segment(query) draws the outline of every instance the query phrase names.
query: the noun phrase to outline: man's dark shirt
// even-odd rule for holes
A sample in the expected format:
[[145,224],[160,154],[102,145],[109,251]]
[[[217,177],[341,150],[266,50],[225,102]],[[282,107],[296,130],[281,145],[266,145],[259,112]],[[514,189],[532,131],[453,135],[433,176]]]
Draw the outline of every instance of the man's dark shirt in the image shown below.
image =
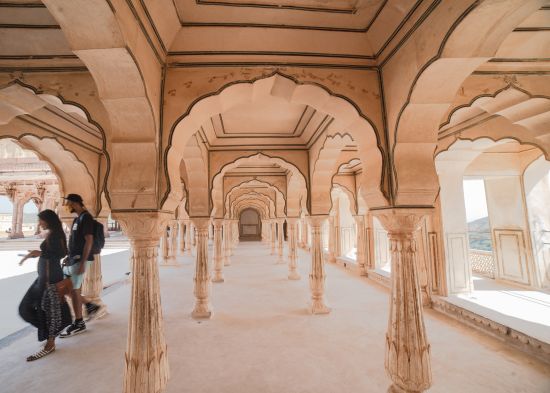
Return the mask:
[[[71,229],[71,234],[69,240],[69,256],[72,257],[78,256],[82,256],[85,244],[85,235],[93,235],[94,231],[93,224],[93,219],[88,211],[83,211],[78,217],[74,219]],[[88,261],[94,261],[94,256],[90,249]],[[71,259],[70,257],[71,263],[77,262]]]

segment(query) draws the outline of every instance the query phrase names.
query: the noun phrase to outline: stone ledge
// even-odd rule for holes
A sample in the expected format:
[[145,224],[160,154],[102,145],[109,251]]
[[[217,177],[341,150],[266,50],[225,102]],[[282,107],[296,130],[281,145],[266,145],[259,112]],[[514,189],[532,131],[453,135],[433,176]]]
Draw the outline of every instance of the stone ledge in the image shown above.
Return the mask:
[[500,340],[505,342],[513,347],[529,354],[549,364],[550,364],[550,345],[528,335],[479,315],[454,304],[450,303],[443,298],[438,296],[432,296],[432,308],[458,321],[475,328]]
[[367,272],[367,277],[372,280],[376,282],[389,289],[391,289],[391,282],[390,275],[389,273],[379,269],[369,269]]

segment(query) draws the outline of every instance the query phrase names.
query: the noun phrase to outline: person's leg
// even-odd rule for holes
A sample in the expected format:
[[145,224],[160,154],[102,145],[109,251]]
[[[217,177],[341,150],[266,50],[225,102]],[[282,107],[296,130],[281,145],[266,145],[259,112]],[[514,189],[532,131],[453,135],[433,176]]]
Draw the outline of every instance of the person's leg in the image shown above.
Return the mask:
[[75,321],[83,320],[82,319],[82,303],[81,288],[77,288],[79,289],[73,289],[72,293],[72,297],[75,316]]
[[35,305],[35,290],[34,285],[35,287],[36,281],[28,290],[21,301],[19,308],[19,313],[22,319],[29,323],[35,327],[39,327],[39,323],[38,316]]

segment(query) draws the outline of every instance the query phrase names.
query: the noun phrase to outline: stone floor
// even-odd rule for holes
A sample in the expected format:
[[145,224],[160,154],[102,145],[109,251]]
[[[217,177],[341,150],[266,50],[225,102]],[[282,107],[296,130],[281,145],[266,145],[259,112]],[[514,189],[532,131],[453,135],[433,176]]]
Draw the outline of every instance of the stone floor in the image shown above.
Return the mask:
[[[225,283],[213,285],[213,320],[199,322],[190,318],[193,303],[192,286],[193,269],[191,257],[181,257],[182,267],[162,267],[160,271],[165,326],[171,370],[167,393],[294,393],[385,392],[390,382],[384,371],[384,341],[388,312],[388,290],[333,265],[327,266],[327,297],[334,311],[328,316],[308,316],[306,305],[309,299],[307,276],[310,255],[300,252],[299,266],[303,278],[299,281],[288,281],[286,265],[276,265],[266,246],[253,242],[240,244],[232,258],[233,265],[225,268]],[[121,391],[123,356],[126,340],[130,285],[125,285],[103,297],[111,314],[90,324],[88,333],[63,341],[59,339],[57,353],[29,365],[23,359],[38,347],[34,333],[23,337],[0,350],[0,392],[5,393],[17,392],[100,393]],[[550,367],[499,342],[428,309],[425,316],[432,352],[433,387],[429,391],[433,393],[550,393]]]

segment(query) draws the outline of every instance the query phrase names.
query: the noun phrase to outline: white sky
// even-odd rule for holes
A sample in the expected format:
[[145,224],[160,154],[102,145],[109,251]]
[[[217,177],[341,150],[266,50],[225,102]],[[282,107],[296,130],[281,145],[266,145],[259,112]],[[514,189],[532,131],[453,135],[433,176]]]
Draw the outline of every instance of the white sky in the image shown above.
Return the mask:
[[480,218],[488,216],[484,184],[484,181],[480,179],[473,179],[471,180],[464,180],[463,182],[467,221],[468,222],[474,221]]
[[[10,200],[6,197],[4,196],[0,196],[0,213],[12,213],[12,204]],[[24,213],[38,213],[38,211],[35,204],[31,201],[24,206]]]

